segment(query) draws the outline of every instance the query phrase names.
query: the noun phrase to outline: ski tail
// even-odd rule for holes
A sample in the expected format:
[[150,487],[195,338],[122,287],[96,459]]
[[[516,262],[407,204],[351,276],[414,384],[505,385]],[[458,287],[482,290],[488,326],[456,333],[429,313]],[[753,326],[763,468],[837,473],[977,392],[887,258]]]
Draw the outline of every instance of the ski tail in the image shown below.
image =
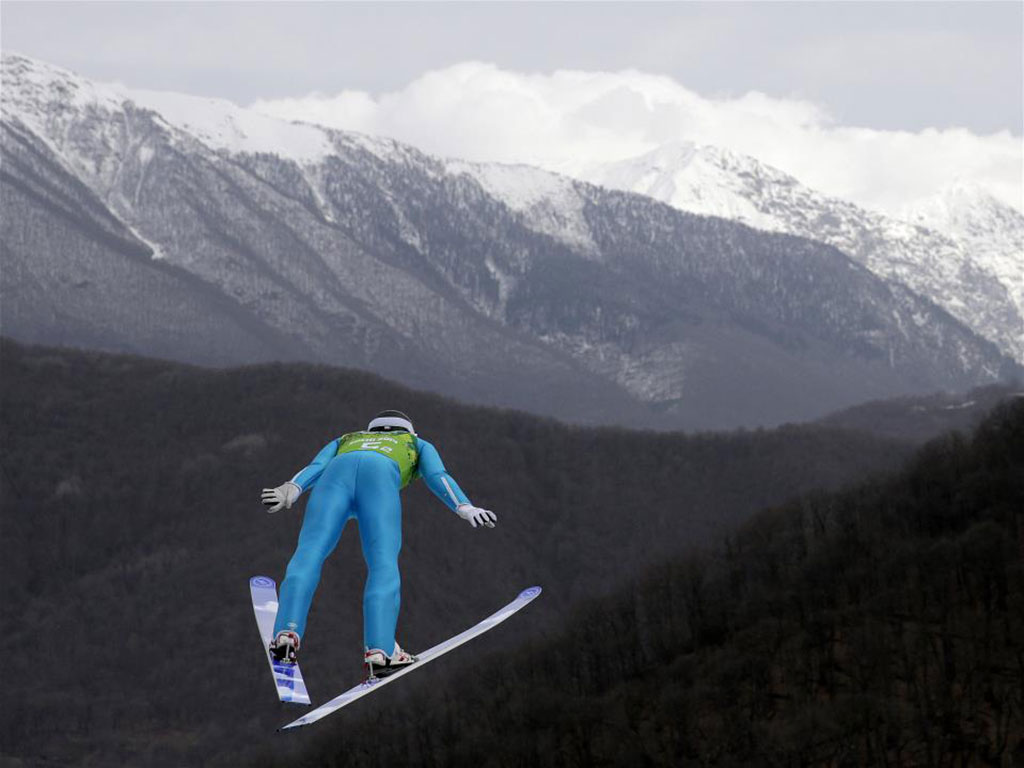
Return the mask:
[[286,663],[275,661],[269,652],[269,647],[273,637],[273,629],[277,614],[278,606],[277,584],[274,580],[265,576],[255,576],[250,579],[250,589],[252,604],[262,643],[263,652],[269,663],[278,696],[282,702],[310,705],[311,701],[298,663]]

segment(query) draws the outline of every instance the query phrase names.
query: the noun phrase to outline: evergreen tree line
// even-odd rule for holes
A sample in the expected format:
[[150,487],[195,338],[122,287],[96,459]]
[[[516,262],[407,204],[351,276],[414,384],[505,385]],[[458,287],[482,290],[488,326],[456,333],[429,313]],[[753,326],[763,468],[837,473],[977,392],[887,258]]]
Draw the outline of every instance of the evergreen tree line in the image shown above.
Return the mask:
[[[1017,765],[1024,755],[1024,400],[1000,407],[969,439],[954,433],[926,445],[899,475],[834,493],[816,493],[757,515],[716,547],[667,560],[609,597],[588,602],[570,617],[562,634],[463,669],[458,683],[442,691],[424,690],[397,709],[339,713],[320,724],[326,732],[295,765],[339,766],[360,765],[598,766],[602,765],[913,766]],[[261,768],[285,764],[268,758],[253,762]]]

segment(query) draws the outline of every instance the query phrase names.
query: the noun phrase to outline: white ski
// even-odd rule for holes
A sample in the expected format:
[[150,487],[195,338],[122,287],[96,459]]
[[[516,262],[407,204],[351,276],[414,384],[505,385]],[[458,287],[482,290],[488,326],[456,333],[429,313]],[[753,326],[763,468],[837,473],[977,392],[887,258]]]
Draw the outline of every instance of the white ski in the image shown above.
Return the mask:
[[269,653],[269,646],[273,638],[273,630],[278,608],[278,598],[275,580],[265,576],[255,576],[250,579],[250,588],[252,603],[262,642],[263,652],[270,665],[276,689],[280,700],[285,702],[309,705],[311,702],[298,664],[287,664],[275,661]]
[[523,590],[511,603],[469,629],[417,655],[416,662],[385,677],[375,677],[363,682],[278,730],[289,729],[308,725],[320,719],[391,682],[487,631],[517,612],[541,593],[541,587],[536,586]]

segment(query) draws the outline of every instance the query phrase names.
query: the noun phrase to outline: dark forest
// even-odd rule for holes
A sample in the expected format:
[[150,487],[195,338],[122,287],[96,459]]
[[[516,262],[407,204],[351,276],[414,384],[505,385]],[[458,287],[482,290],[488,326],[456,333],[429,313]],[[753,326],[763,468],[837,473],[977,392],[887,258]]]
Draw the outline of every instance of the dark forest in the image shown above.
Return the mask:
[[[467,407],[361,373],[307,365],[272,365],[217,371],[131,357],[24,347],[5,340],[1,350],[2,625],[27,674],[13,676],[0,729],[0,759],[16,765],[311,765],[888,764],[921,765],[999,764],[1022,759],[1024,404],[1000,406],[971,437],[948,433],[915,452],[910,441],[818,424],[719,434],[669,434],[574,427],[516,412]],[[475,502],[500,514],[495,531],[474,531],[416,486],[405,493],[401,642],[415,651],[475,623],[533,582],[545,586],[544,596],[505,626],[308,730],[280,735],[273,730],[301,712],[276,703],[247,598],[247,577],[262,572],[280,579],[301,522],[301,508],[268,517],[258,503],[259,488],[283,482],[329,440],[390,406],[409,412]],[[352,530],[327,564],[312,614],[303,664],[314,702],[322,702],[358,681],[363,566]]]

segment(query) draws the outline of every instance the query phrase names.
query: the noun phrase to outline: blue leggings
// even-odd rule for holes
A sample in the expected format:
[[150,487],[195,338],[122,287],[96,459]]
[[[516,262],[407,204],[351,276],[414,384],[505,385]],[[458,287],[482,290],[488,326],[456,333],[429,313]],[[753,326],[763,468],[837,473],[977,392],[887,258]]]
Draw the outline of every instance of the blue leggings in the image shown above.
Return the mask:
[[397,463],[382,454],[366,451],[357,451],[332,458],[313,488],[306,510],[296,550],[289,563],[280,592],[280,604],[273,633],[288,629],[304,635],[308,611],[320,578],[323,563],[336,546],[346,522],[353,517],[357,519],[362,550],[368,570],[363,599],[364,643],[368,648],[379,648],[390,654],[395,646],[395,632],[400,605],[400,579],[398,560],[401,543],[400,475]]

